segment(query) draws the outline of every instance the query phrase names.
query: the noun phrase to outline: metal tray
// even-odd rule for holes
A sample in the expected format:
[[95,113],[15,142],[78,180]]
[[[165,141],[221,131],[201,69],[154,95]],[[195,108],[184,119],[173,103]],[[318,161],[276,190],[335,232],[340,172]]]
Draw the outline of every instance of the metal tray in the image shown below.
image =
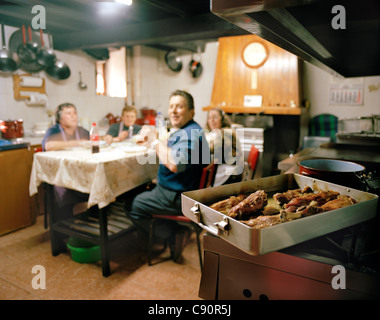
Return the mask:
[[[260,255],[275,251],[342,229],[368,220],[375,217],[377,208],[378,196],[376,195],[296,174],[284,174],[221,186],[191,191],[182,193],[182,208],[183,214],[195,222],[205,230],[225,240],[251,255]],[[309,185],[314,191],[332,190],[344,195],[348,195],[356,199],[359,203],[346,207],[306,217],[261,229],[255,229],[241,222],[212,209],[208,205],[220,200],[225,199],[232,195],[251,192],[258,190],[264,190],[268,193],[285,191],[289,189],[302,188]]]

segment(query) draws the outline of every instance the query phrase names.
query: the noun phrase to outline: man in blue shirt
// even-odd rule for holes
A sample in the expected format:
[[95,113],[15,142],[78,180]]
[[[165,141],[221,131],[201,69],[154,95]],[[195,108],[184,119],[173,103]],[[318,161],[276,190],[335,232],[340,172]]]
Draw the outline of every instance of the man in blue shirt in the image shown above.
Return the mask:
[[[160,163],[157,178],[157,186],[151,191],[147,191],[140,194],[134,199],[128,214],[134,223],[141,229],[148,232],[151,214],[174,215],[182,214],[181,203],[181,192],[198,189],[203,168],[210,163],[210,153],[208,144],[201,127],[193,120],[194,114],[194,106],[193,97],[185,91],[177,90],[170,95],[168,114],[172,128],[169,137],[157,136],[159,134],[144,126],[140,133],[141,140],[155,148]],[[172,244],[173,260],[177,261],[181,254],[184,245],[189,235],[189,230],[167,222],[154,229],[157,236],[164,239],[170,237]]]

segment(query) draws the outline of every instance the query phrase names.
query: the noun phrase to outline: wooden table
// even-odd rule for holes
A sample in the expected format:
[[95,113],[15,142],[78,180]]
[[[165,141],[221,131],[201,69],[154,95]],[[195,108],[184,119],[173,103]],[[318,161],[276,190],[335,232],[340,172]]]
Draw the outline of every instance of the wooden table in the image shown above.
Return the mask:
[[[42,183],[46,183],[47,208],[51,238],[52,252],[54,256],[66,250],[62,235],[69,235],[100,244],[102,253],[102,270],[104,276],[108,276],[110,272],[108,242],[126,232],[113,233],[112,226],[108,226],[107,217],[108,209],[119,195],[136,188],[152,180],[157,175],[158,163],[153,150],[139,151],[135,152],[136,146],[129,144],[121,143],[101,148],[100,153],[92,154],[89,148],[75,148],[70,150],[42,152],[35,154],[32,169],[29,190],[30,195],[36,194],[38,186]],[[53,185],[67,188],[90,194],[87,205],[91,212],[97,211],[98,215],[99,234],[80,231],[74,224],[75,217],[64,221],[54,221],[53,202]]]

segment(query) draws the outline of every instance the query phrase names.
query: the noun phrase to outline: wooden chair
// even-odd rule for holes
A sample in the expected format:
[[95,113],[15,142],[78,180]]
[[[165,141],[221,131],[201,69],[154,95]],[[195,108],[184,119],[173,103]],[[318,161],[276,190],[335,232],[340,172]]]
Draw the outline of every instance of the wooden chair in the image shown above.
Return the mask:
[[258,149],[254,146],[256,145],[252,145],[247,160],[251,175],[250,174],[250,179],[253,179],[254,177],[258,162],[260,153]]
[[[182,214],[180,211],[178,215],[152,215],[152,220],[151,220],[149,236],[148,247],[148,265],[152,266],[152,251],[154,232],[154,226],[156,222],[160,220],[173,221],[181,225],[184,225],[190,227],[195,231],[196,235],[198,251],[199,259],[201,270],[203,269],[202,255],[200,239],[200,234],[204,230],[191,220]],[[201,189],[213,186],[214,181],[217,167],[217,164],[212,163],[203,169],[201,178],[200,183],[199,189]],[[172,259],[172,254],[169,258],[162,259],[158,262],[160,262]],[[167,243],[165,243],[164,251],[167,247]]]

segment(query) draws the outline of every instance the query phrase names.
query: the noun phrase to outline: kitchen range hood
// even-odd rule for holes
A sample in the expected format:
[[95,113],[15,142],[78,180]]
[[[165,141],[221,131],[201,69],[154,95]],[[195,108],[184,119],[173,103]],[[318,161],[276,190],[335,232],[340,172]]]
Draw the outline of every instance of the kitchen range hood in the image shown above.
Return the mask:
[[376,0],[345,1],[311,0],[211,0],[211,11],[218,16],[225,19],[237,26],[259,36],[313,64],[332,73],[337,73],[344,77],[380,76],[380,1]]

